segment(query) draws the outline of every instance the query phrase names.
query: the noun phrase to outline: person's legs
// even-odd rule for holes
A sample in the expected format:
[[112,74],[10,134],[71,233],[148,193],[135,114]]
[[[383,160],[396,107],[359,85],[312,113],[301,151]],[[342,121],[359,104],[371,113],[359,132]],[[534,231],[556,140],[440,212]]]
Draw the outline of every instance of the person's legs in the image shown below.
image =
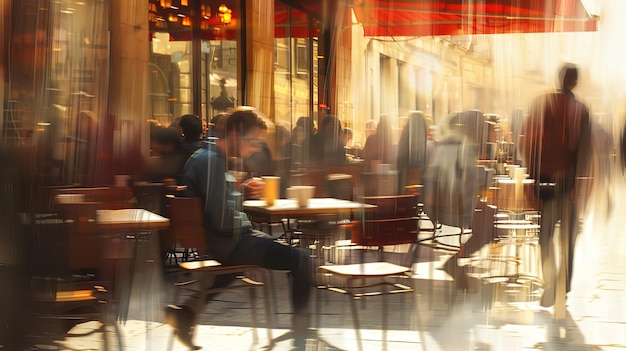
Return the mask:
[[[309,325],[309,300],[311,292],[312,282],[311,265],[308,253],[303,250],[281,244],[268,237],[248,235],[242,237],[235,247],[230,257],[220,262],[225,265],[254,265],[273,270],[287,270],[291,272],[291,295],[294,314],[293,321],[293,328],[296,335],[296,339],[302,341],[306,336]],[[168,317],[177,330],[177,335],[184,344],[192,348],[192,330],[195,319],[192,306],[199,301],[191,298],[179,307],[170,307],[167,311]],[[235,279],[235,275],[217,275],[211,287],[226,287]],[[213,299],[216,294],[207,295],[206,303]]]
[[229,265],[250,264],[273,270],[290,270],[292,278],[291,288],[291,294],[293,309],[295,315],[304,315],[308,316],[308,307],[312,284],[311,266],[308,253],[306,251],[279,243],[270,238],[253,236],[244,236],[240,241],[230,258],[224,263]]
[[548,307],[554,305],[555,295],[555,287],[556,271],[555,252],[553,242],[554,226],[558,220],[557,207],[557,200],[553,198],[554,199],[546,200],[542,203],[541,214],[541,224],[539,241],[541,252],[541,264],[542,268],[544,292],[541,301],[541,306]]
[[310,322],[309,311],[309,300],[311,292],[312,282],[311,266],[309,255],[306,251],[279,243],[270,238],[254,236],[244,236],[240,241],[230,258],[226,263],[230,265],[245,264],[250,264],[273,270],[289,270],[291,274],[291,296],[293,311],[292,328],[294,332],[294,346],[304,346]]
[[570,292],[571,288],[571,282],[573,275],[574,258],[575,246],[578,234],[579,229],[579,225],[578,208],[576,203],[569,202],[567,208],[564,206],[570,213],[570,220],[569,233],[566,233],[569,235],[568,258],[568,262],[566,282],[566,293]]

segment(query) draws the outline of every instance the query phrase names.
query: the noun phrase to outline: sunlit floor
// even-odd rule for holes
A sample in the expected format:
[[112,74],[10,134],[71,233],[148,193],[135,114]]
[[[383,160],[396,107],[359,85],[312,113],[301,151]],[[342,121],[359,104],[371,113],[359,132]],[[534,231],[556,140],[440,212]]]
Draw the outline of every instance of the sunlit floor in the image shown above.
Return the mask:
[[[626,350],[626,261],[622,259],[626,246],[626,200],[622,195],[626,187],[621,179],[612,185],[610,193],[594,194],[584,217],[584,226],[577,243],[573,287],[567,298],[567,319],[555,323],[551,316],[552,310],[539,307],[540,285],[530,284],[478,284],[469,292],[457,290],[453,281],[441,270],[437,269],[445,258],[436,253],[418,263],[415,279],[416,293],[389,297],[386,302],[389,313],[389,324],[386,344],[381,329],[381,299],[373,298],[361,303],[360,314],[364,350],[481,350]],[[231,292],[207,305],[196,331],[195,342],[205,350],[233,350],[270,349],[265,329],[257,328],[258,342],[254,342],[247,292]],[[357,350],[350,308],[345,296],[320,290],[315,297],[317,328],[318,339],[308,340],[307,350]],[[163,323],[161,308],[171,302],[171,288],[163,290],[163,306],[153,306],[158,312],[154,322],[141,322],[141,313],[131,313],[130,318],[121,328],[126,350],[167,350],[171,335],[171,328]],[[274,272],[272,278],[274,289],[273,303],[274,321],[273,337],[278,338],[288,332],[291,315],[288,296],[288,278],[286,272]],[[57,344],[59,349],[78,350],[95,350],[104,349],[101,340],[95,335],[88,338],[67,339]],[[291,339],[275,343],[272,350],[292,350]],[[186,349],[175,339],[172,343],[173,351]],[[265,327],[263,314],[259,312],[259,324]],[[80,325],[75,328],[93,328],[92,323]],[[166,277],[164,284],[169,287],[171,278]]]

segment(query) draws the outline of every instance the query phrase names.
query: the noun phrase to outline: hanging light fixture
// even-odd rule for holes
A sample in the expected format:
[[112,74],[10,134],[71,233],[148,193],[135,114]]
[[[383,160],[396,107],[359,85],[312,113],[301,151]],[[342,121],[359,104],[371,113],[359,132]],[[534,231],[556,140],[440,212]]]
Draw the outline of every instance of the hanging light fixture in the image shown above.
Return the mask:
[[221,4],[218,9],[220,19],[223,24],[227,25],[231,23],[232,19],[232,10],[227,7],[226,5],[222,4]]

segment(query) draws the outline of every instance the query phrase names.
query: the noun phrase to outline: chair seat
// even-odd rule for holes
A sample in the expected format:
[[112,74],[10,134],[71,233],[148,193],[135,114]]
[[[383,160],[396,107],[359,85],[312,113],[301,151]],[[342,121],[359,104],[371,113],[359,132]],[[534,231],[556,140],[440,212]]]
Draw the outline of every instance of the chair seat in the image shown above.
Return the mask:
[[320,266],[320,269],[336,274],[347,276],[360,277],[375,277],[396,275],[408,272],[409,268],[391,263],[387,262],[369,262],[367,263],[363,263],[343,265],[334,265]]
[[200,261],[189,261],[180,263],[179,266],[180,267],[187,270],[196,270],[206,268],[213,268],[221,266],[221,263],[215,260],[204,260]]

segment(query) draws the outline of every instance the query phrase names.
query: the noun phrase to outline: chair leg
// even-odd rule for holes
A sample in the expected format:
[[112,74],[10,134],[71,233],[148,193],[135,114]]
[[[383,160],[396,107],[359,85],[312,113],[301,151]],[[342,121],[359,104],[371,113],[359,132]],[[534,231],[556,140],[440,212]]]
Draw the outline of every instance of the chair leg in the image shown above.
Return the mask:
[[[272,330],[274,326],[273,321],[272,315],[271,300],[270,295],[272,292],[270,291],[270,287],[267,283],[262,286],[263,291],[264,305],[266,320],[266,325],[267,337],[269,341],[273,340]],[[262,271],[262,275],[264,279],[264,281],[269,282],[270,277],[272,276],[272,272]],[[273,284],[270,286],[274,286]],[[273,296],[275,297],[275,293]]]
[[[268,278],[265,281],[269,282],[269,285],[273,287],[275,286],[274,281],[274,274],[273,270],[268,272],[264,272],[264,276]],[[277,301],[275,291],[271,296],[273,312],[274,314],[278,314],[278,310],[277,309],[278,303]],[[267,305],[269,301],[266,301],[266,307]],[[265,289],[264,292],[265,294]]]
[[256,293],[255,288],[249,288],[250,305],[251,311],[251,318],[253,333],[253,345],[257,345],[259,342],[257,326],[257,322],[256,301]]
[[352,311],[353,318],[353,322],[355,330],[358,351],[363,351],[363,347],[362,342],[360,330],[360,325],[358,317],[358,309],[356,299],[350,294],[346,295],[349,297]]
[[387,351],[387,332],[388,324],[387,303],[387,296],[386,292],[387,291],[383,292],[383,304],[382,309],[383,307],[382,326],[382,349],[383,351]]

